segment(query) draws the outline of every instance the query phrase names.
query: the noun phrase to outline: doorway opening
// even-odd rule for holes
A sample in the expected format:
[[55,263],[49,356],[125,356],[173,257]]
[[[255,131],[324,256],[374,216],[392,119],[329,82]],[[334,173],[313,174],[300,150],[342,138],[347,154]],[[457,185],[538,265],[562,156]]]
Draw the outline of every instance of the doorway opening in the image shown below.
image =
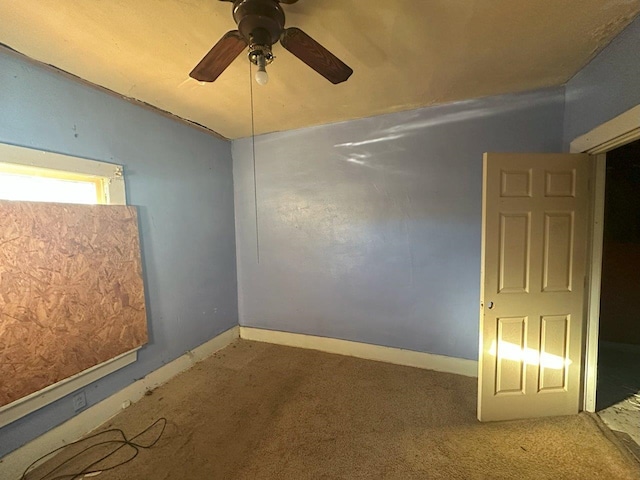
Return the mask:
[[640,139],[612,150],[606,153],[606,163],[604,221],[598,347],[596,405],[596,410],[603,420],[640,459]]

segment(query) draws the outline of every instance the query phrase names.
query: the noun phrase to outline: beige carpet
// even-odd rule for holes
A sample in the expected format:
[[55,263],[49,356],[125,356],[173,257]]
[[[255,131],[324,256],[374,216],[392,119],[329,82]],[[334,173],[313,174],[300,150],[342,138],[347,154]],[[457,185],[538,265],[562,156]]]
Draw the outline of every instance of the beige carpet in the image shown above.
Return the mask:
[[474,379],[299,349],[243,341],[239,341],[158,389],[119,415],[105,428],[116,426],[133,436],[159,417],[168,418],[167,431],[155,447],[142,451],[132,462],[95,477],[100,480],[160,479],[288,479],[595,479],[640,479],[640,468],[601,432],[596,420],[590,415],[480,425],[475,419],[476,383]]

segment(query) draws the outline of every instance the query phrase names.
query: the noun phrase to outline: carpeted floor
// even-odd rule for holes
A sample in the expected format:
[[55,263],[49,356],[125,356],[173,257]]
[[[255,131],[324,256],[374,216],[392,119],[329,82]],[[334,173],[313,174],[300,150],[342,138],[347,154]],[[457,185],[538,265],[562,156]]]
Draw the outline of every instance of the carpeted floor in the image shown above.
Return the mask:
[[129,463],[95,477],[102,480],[160,479],[193,480],[279,479],[288,480],[321,479],[583,479],[640,479],[640,468],[601,432],[597,419],[589,415],[487,424],[481,424],[475,419],[476,395],[475,379],[299,349],[242,341],[237,342],[156,390],[112,420],[105,428],[120,427],[131,437],[162,416],[169,420],[163,436],[155,447],[143,451]]

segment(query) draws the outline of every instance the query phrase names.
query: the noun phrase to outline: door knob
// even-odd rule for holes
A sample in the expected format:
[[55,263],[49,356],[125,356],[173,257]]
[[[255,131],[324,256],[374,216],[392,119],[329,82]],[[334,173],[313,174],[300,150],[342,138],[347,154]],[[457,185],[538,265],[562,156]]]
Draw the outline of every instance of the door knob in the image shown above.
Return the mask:
[[494,305],[494,303],[490,301],[486,303],[488,304],[487,305],[488,309],[493,309]]

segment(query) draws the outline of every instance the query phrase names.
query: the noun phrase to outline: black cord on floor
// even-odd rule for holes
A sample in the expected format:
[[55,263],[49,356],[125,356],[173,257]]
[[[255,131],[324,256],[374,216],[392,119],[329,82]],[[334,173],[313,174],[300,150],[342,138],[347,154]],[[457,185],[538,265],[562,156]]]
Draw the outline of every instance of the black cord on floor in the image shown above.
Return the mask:
[[[37,479],[33,478],[29,478],[28,480],[74,480],[82,478],[85,475],[94,475],[99,473],[117,468],[133,460],[138,454],[141,449],[148,449],[154,446],[160,439],[164,432],[167,422],[166,418],[161,417],[145,429],[130,439],[127,439],[125,433],[120,429],[112,429],[94,434],[77,441],[56,449],[39,458],[30,465],[22,475],[20,480],[27,480],[27,476],[27,475],[46,459],[59,452],[72,446],[109,433],[117,433],[123,438],[115,440],[102,441],[83,449]],[[78,472],[50,477],[49,476],[71,462],[92,449],[101,446],[110,444],[118,447],[114,450],[88,465]],[[126,446],[133,448],[134,451],[131,457],[115,465],[104,468],[92,469],[97,465],[107,459]],[[134,442],[134,440],[148,432],[158,424],[162,425],[161,429],[156,438],[149,444],[143,444]]]

